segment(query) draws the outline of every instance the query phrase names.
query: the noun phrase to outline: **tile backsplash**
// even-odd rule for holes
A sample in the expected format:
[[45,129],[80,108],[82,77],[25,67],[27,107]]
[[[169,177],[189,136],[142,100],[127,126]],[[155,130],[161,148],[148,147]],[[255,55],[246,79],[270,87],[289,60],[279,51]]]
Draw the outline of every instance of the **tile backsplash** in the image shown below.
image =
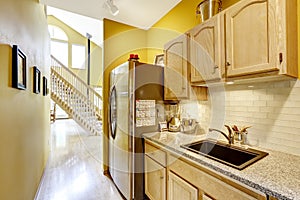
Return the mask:
[[208,101],[181,101],[181,106],[183,110],[189,117],[198,119],[202,128],[206,130],[210,127],[215,128],[221,128],[225,131],[223,124],[236,125],[240,127],[245,126],[252,126],[248,130],[248,137],[250,144],[261,147],[293,154],[300,155],[300,80],[293,80],[291,81],[283,81],[277,82],[259,83],[248,85],[229,85],[216,88],[209,88],[210,97]]

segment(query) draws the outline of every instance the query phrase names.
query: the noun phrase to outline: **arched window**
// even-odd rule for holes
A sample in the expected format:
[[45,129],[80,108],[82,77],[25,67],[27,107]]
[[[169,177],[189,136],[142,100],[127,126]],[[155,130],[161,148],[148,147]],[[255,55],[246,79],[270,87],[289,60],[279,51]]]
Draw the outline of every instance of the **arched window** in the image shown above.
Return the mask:
[[56,26],[50,25],[48,25],[48,29],[50,34],[51,42],[51,54],[56,58],[63,64],[67,67],[68,67],[68,37],[64,31],[60,28]]

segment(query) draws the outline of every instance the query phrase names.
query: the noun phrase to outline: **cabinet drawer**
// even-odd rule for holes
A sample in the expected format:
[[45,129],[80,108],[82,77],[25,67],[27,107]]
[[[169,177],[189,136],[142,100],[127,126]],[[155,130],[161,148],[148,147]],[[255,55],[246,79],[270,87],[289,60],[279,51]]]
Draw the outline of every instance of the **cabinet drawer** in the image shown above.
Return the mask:
[[147,155],[159,163],[163,166],[165,167],[166,165],[166,152],[163,151],[156,147],[155,147],[152,145],[146,142],[145,145],[145,154]]
[[207,173],[198,168],[194,167],[193,164],[188,163],[180,159],[174,157],[170,155],[170,160],[173,161],[169,163],[169,169],[174,172],[179,174],[192,184],[199,188],[202,193],[206,194],[214,199],[223,199],[225,195],[229,200],[248,200],[261,199],[265,199],[265,197],[255,192],[241,186],[233,182],[233,185],[227,184],[231,181],[227,181],[224,177],[218,175],[214,176]]

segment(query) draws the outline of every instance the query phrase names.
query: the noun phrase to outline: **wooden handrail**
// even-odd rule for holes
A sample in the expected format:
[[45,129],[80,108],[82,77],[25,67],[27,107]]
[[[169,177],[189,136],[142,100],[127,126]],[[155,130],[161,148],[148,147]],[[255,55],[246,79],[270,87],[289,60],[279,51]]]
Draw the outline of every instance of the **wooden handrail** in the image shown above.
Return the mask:
[[90,90],[94,93],[95,93],[96,96],[102,100],[102,96],[97,92],[90,86],[88,85],[79,77],[67,67],[58,60],[57,60],[52,54],[51,57],[54,61],[58,63],[60,65],[57,67],[61,67],[69,73],[74,77],[80,82],[87,88]]

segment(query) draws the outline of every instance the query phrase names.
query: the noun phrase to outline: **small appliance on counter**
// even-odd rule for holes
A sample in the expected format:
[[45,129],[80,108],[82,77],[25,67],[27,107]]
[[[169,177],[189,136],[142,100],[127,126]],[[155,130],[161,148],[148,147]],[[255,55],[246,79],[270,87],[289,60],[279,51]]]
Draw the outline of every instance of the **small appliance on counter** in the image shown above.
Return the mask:
[[197,133],[197,129],[199,128],[199,123],[194,119],[182,119],[181,122],[181,129],[183,130],[180,130],[184,133],[191,134]]
[[180,127],[181,125],[180,119],[181,113],[181,107],[177,104],[173,104],[171,105],[167,105],[166,108],[166,117],[168,124],[168,130],[171,132],[178,132],[182,129]]
[[176,132],[180,131],[181,127],[180,129],[181,124],[180,119],[177,117],[171,117],[171,118],[168,124],[168,128],[170,132]]

